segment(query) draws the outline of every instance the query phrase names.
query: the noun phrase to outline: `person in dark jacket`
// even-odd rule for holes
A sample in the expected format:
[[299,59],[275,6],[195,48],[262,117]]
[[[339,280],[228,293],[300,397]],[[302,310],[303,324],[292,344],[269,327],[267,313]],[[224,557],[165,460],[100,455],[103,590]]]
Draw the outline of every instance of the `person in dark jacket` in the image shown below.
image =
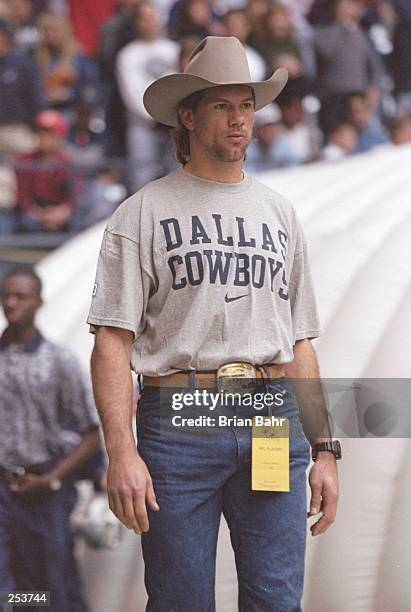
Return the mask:
[[39,71],[27,55],[14,47],[12,32],[7,22],[0,19],[0,155],[12,155],[30,150],[33,144],[33,136],[30,128],[35,116],[43,108],[43,100],[41,91]]
[[365,91],[375,107],[379,100],[379,91],[384,75],[383,68],[366,35],[360,25],[363,8],[362,3],[355,0],[334,0],[334,21],[328,25],[318,27],[315,32],[314,43],[317,61],[317,82],[318,92],[322,105],[320,120],[322,128],[327,135],[331,124],[335,123],[335,118],[342,118],[345,111],[345,96],[354,91]]

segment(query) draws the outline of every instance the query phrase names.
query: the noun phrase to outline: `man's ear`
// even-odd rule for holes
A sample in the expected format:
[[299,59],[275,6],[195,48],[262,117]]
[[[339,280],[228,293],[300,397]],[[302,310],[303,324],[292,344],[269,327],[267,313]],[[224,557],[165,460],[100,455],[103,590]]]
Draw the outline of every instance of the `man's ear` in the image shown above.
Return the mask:
[[191,132],[194,128],[194,113],[192,109],[188,108],[181,108],[178,112],[179,118],[183,126]]

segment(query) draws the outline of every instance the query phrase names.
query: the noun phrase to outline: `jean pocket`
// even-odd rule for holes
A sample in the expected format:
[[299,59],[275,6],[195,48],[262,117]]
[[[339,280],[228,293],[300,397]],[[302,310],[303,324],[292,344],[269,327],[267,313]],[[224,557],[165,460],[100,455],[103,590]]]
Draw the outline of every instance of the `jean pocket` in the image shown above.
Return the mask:
[[296,418],[300,418],[300,409],[291,384],[288,380],[284,379],[270,381],[267,385],[267,392],[274,396],[275,401],[274,405],[278,414],[286,417],[290,419]]

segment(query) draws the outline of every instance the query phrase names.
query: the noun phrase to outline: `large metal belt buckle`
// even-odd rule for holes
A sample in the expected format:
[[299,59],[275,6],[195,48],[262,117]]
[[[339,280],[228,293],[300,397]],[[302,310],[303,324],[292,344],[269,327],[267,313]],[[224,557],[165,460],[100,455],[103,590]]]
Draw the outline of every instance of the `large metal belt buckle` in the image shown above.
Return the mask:
[[220,392],[241,394],[253,392],[256,388],[257,370],[251,363],[243,362],[232,362],[220,366],[217,371],[217,387]]

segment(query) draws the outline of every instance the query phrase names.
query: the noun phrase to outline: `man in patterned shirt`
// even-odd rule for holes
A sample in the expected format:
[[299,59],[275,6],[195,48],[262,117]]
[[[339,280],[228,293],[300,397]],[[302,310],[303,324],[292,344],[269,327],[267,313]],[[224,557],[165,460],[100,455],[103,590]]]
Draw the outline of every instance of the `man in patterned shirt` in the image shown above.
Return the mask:
[[[0,411],[0,591],[21,590],[50,590],[51,610],[55,612],[85,612],[87,608],[81,593],[80,582],[73,555],[73,540],[68,521],[76,500],[75,477],[87,461],[94,456],[100,445],[97,415],[89,387],[84,380],[77,360],[65,349],[45,339],[35,327],[35,316],[42,303],[41,294],[41,280],[31,268],[19,267],[8,272],[0,285],[0,299],[8,325],[0,339],[0,376],[1,380]],[[77,432],[80,442],[74,448],[67,443],[68,431]]]

